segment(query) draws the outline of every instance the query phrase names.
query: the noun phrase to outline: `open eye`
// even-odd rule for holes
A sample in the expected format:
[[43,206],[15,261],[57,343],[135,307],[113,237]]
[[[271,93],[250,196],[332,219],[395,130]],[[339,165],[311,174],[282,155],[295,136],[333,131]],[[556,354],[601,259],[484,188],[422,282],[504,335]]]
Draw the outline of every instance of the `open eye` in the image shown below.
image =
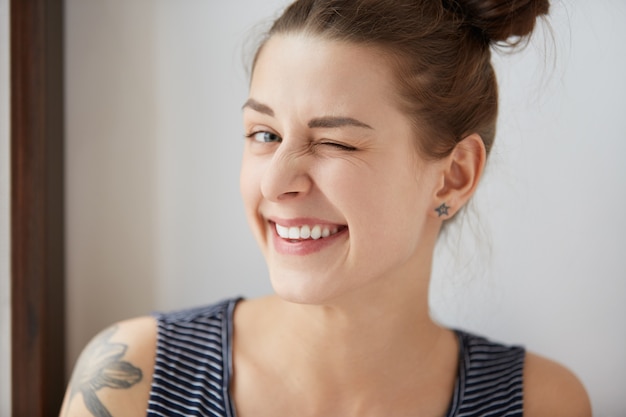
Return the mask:
[[245,136],[248,138],[252,138],[255,142],[264,143],[268,143],[281,142],[282,139],[277,135],[273,133],[265,131],[257,131],[259,132],[254,132]]

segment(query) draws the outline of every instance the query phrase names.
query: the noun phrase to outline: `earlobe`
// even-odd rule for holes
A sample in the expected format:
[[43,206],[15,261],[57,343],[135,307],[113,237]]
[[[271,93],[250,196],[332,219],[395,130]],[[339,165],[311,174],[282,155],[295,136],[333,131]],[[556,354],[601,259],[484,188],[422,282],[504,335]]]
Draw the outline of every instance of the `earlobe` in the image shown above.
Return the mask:
[[434,200],[433,216],[444,219],[453,217],[456,213],[469,199],[473,194],[480,180],[486,160],[486,151],[481,136],[475,133],[467,136],[457,144],[451,153],[446,159],[442,173],[441,187],[436,192]]

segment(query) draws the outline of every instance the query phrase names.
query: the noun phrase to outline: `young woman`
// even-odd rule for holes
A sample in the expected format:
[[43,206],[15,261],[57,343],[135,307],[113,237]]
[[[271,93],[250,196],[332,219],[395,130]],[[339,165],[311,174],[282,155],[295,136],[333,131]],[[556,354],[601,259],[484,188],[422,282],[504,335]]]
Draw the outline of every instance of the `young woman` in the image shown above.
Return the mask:
[[475,192],[494,139],[497,108],[497,86],[489,55],[492,43],[521,39],[530,34],[538,17],[549,12],[546,0],[300,0],[293,3],[275,23],[255,56],[248,99],[242,107],[246,140],[241,173],[241,188],[249,223],[268,264],[275,295],[255,300],[232,299],[202,308],[130,320],[104,331],[87,347],[78,364],[66,396],[62,415],[138,416],[318,416],[590,416],[587,394],[577,378],[562,366],[516,347],[503,345],[435,323],[429,315],[427,298],[434,246],[443,223],[453,218]]

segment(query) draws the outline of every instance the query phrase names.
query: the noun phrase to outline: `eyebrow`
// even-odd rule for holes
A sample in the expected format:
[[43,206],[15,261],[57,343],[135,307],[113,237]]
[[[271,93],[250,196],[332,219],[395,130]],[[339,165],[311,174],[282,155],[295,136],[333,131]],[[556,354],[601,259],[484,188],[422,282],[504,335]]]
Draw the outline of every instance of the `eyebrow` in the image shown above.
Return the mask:
[[336,128],[346,126],[351,126],[365,128],[369,129],[373,129],[372,127],[356,119],[348,117],[329,117],[324,117],[312,119],[308,124],[308,128]]
[[274,111],[268,106],[257,101],[253,99],[248,99],[244,104],[241,109],[250,108],[260,113],[266,114],[270,116],[274,117]]
[[[347,126],[359,127],[373,130],[373,128],[369,125],[356,119],[349,117],[340,117],[327,116],[311,119],[308,123],[308,128],[337,128]],[[258,112],[264,114],[274,117],[275,114],[272,108],[253,99],[248,99],[242,107],[242,109],[249,108]]]

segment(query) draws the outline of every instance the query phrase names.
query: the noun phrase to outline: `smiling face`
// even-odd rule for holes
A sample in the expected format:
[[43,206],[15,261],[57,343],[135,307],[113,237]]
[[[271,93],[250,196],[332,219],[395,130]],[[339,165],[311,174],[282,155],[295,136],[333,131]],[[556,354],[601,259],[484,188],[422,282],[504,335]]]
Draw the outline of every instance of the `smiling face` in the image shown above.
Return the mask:
[[247,136],[241,171],[241,190],[248,220],[267,262],[274,290],[284,299],[305,303],[327,303],[365,288],[372,291],[391,285],[399,287],[430,272],[430,260],[440,224],[433,209],[437,188],[441,186],[440,168],[437,162],[426,162],[417,155],[415,143],[416,133],[410,121],[398,108],[392,70],[377,49],[294,34],[275,36],[267,42],[259,56],[252,76],[249,99],[244,106],[244,128]]

